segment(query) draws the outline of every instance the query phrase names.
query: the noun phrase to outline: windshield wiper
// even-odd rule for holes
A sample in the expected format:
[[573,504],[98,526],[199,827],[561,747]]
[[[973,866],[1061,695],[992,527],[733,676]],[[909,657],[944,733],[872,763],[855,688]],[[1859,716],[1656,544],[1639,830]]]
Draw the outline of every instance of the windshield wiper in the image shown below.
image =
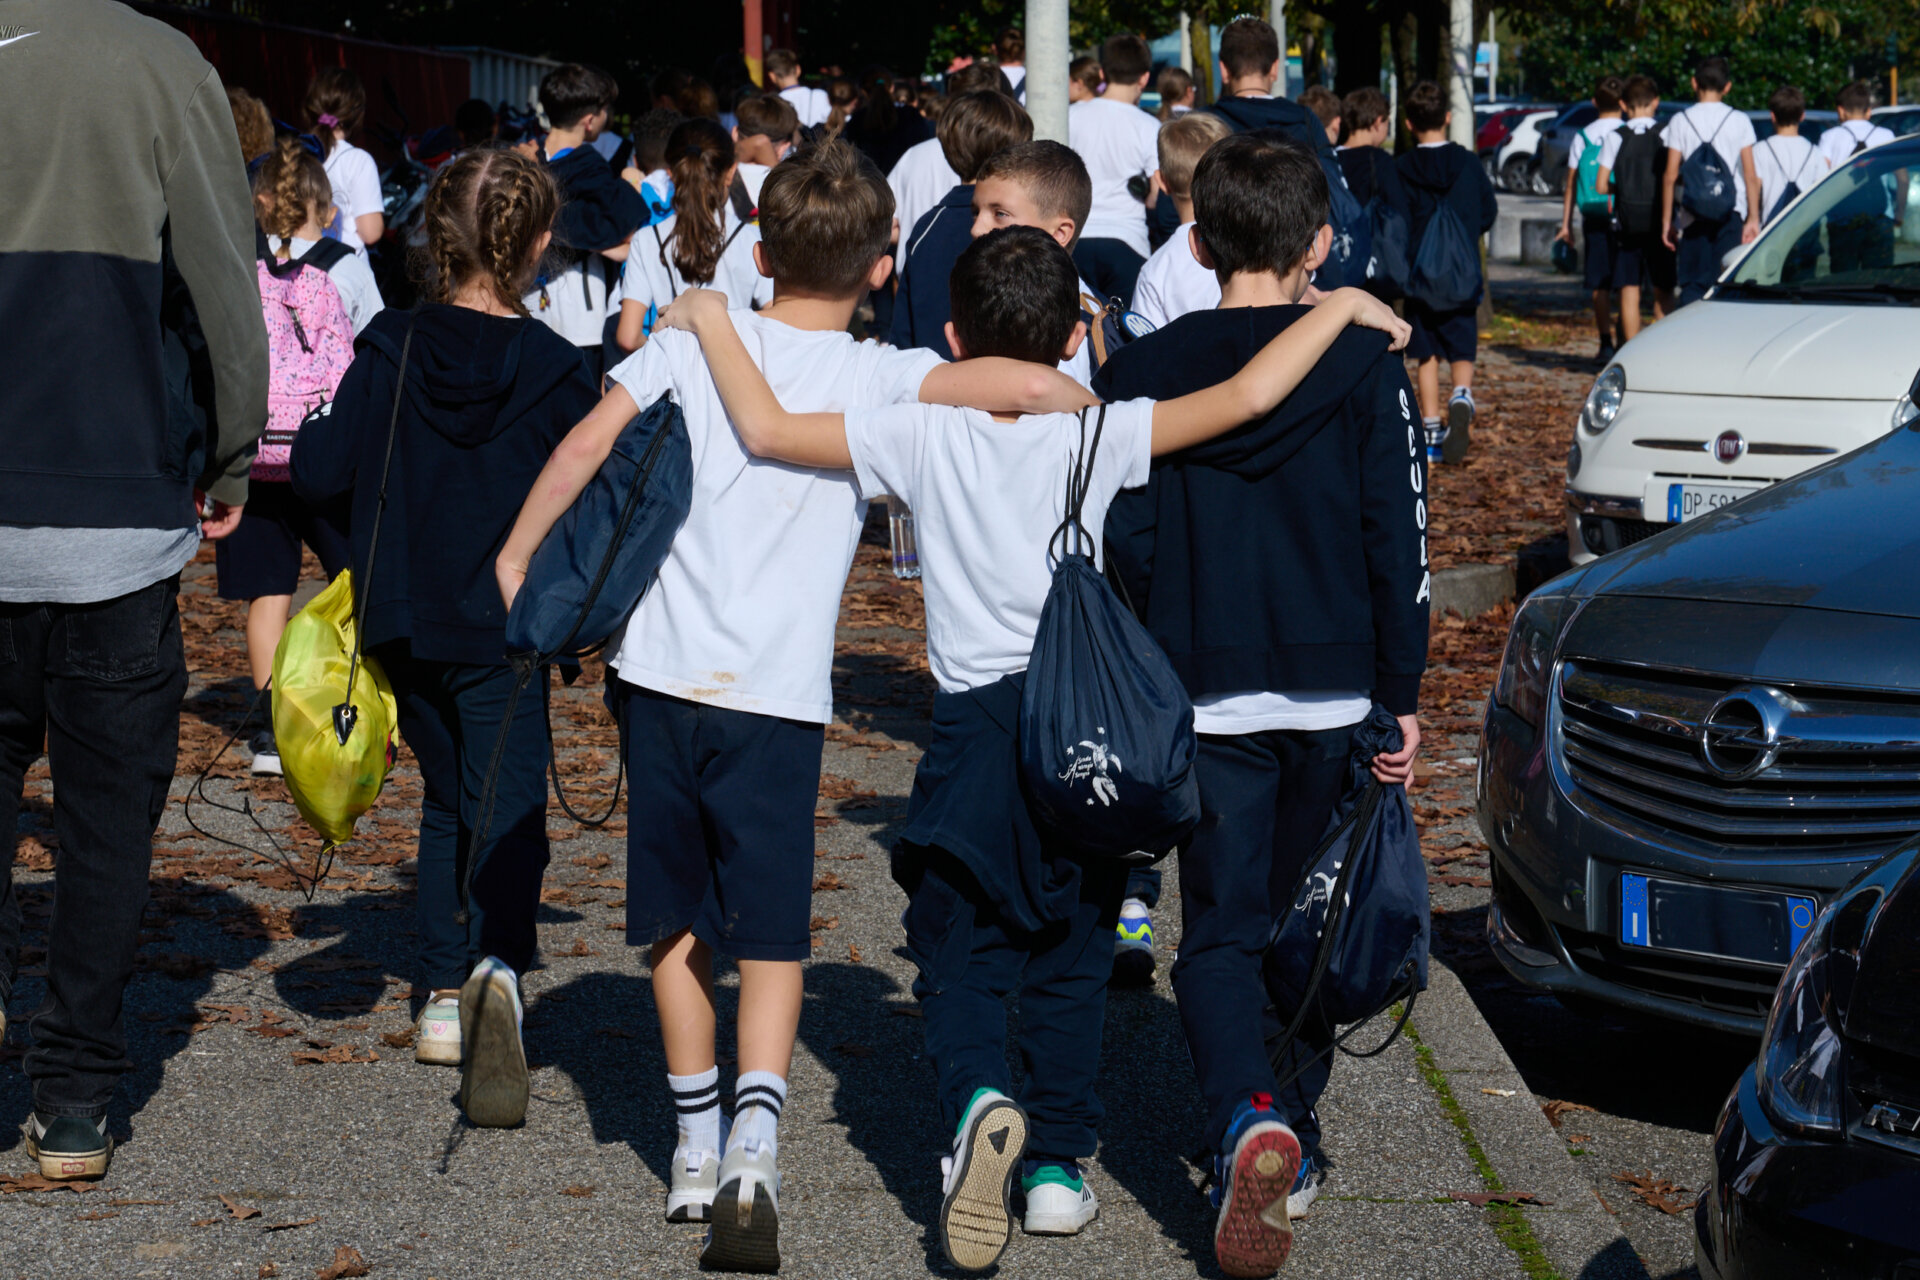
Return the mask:
[[1860,297],[1881,300],[1920,300],[1920,285],[1889,282],[1868,282],[1844,283],[1816,281],[1796,286],[1799,291],[1807,295],[1822,298]]

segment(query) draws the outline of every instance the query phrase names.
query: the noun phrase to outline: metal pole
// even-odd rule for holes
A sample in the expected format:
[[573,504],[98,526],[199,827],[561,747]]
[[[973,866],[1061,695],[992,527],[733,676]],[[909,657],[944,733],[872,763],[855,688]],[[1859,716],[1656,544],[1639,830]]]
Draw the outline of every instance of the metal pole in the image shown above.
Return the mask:
[[1285,6],[1285,0],[1269,0],[1269,12],[1268,21],[1276,33],[1280,55],[1279,75],[1275,91],[1277,97],[1289,97],[1291,92],[1288,51],[1288,39]]
[[1067,88],[1070,56],[1068,14],[1068,0],[1026,0],[1026,107],[1033,121],[1035,139],[1065,143],[1067,139]]
[[1179,14],[1180,67],[1191,76],[1194,66],[1191,44],[1191,14],[1183,8]]
[[1474,62],[1474,29],[1472,0],[1450,0],[1450,78],[1449,107],[1451,118],[1448,134],[1449,140],[1464,146],[1470,151],[1474,150],[1475,134],[1472,98]]

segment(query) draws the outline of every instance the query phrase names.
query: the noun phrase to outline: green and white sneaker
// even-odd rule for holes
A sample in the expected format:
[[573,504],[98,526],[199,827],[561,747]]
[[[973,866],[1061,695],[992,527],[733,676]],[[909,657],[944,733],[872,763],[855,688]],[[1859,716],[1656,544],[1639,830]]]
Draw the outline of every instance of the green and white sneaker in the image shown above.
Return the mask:
[[712,1201],[710,1223],[700,1256],[702,1269],[742,1272],[777,1272],[780,1266],[778,1208],[779,1177],[775,1147],[748,1140],[732,1145],[720,1162],[717,1175],[718,1189]]
[[1025,1233],[1032,1235],[1076,1235],[1098,1215],[1098,1201],[1076,1164],[1038,1164],[1028,1160],[1021,1181],[1026,1203],[1022,1226]]
[[437,989],[432,992],[416,1021],[415,1056],[417,1062],[440,1065],[458,1065],[461,1061],[461,1039],[459,1005],[461,992],[457,989]]
[[459,1101],[470,1122],[479,1127],[516,1127],[524,1122],[530,1091],[529,1075],[521,1038],[522,1007],[515,973],[505,963],[490,955],[478,965],[460,992],[458,1005],[462,1074]]
[[104,1176],[109,1166],[113,1144],[104,1116],[93,1117],[45,1116],[35,1110],[23,1128],[28,1154],[37,1161],[41,1177],[56,1181],[97,1179]]
[[952,1155],[942,1158],[944,1198],[938,1223],[940,1243],[949,1260],[962,1270],[979,1271],[995,1265],[1012,1235],[1010,1192],[1013,1173],[1020,1165],[1027,1143],[1028,1123],[1024,1109],[998,1090],[983,1088],[975,1091],[957,1130]]

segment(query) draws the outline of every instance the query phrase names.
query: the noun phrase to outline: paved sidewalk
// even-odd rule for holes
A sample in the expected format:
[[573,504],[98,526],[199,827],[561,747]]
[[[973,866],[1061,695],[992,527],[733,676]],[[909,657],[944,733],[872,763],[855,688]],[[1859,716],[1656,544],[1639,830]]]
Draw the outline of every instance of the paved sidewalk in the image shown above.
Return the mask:
[[[660,1216],[673,1129],[643,955],[624,946],[623,813],[606,832],[579,831],[559,816],[542,924],[543,967],[528,976],[527,1035],[537,1097],[523,1131],[470,1130],[454,1107],[455,1072],[416,1065],[405,1046],[416,996],[410,858],[419,780],[404,767],[325,887],[307,904],[278,866],[193,837],[176,802],[163,829],[142,972],[129,991],[128,1022],[136,1063],[111,1122],[123,1145],[104,1184],[87,1192],[0,1190],[0,1277],[353,1276],[351,1248],[376,1277],[667,1276],[695,1271],[700,1231]],[[864,547],[843,617],[838,722],[829,734],[820,807],[815,954],[782,1136],[784,1276],[893,1277],[945,1271],[931,1233],[942,1150],[897,918],[904,899],[888,878],[886,855],[927,729],[917,593],[892,581],[876,548]],[[1446,1196],[1482,1190],[1508,1147],[1569,1164],[1520,1086],[1507,1118],[1484,1114],[1477,1076],[1492,1038],[1444,971],[1414,1020],[1425,1050],[1404,1039],[1378,1059],[1340,1061],[1323,1111],[1332,1173],[1286,1274],[1333,1277],[1519,1277],[1552,1274],[1513,1226],[1552,1209],[1483,1209]],[[1104,1061],[1105,1145],[1090,1177],[1104,1208],[1078,1239],[1014,1238],[1000,1273],[1036,1277],[1212,1275],[1210,1218],[1189,1159],[1201,1117],[1164,970],[1178,928],[1174,877],[1159,916],[1163,975],[1154,989],[1113,994]],[[246,703],[237,610],[211,600],[211,575],[196,567],[183,592],[194,677],[182,770],[204,762]],[[564,777],[598,806],[613,781],[612,737],[591,688],[555,698]],[[0,1067],[0,1176],[30,1170],[17,1129],[30,1102],[16,1064],[26,1017],[44,992],[30,951]],[[44,927],[51,891],[44,764],[31,783],[19,880],[31,927]],[[210,782],[215,799],[250,790],[266,824],[298,830],[278,783]],[[238,840],[248,826],[195,805],[196,820]],[[1598,1240],[1554,1246],[1570,1279]],[[1467,1124],[1494,1165],[1476,1164],[1459,1124]],[[1431,1082],[1463,1070],[1448,1104]],[[1506,1189],[1552,1193],[1506,1177]]]

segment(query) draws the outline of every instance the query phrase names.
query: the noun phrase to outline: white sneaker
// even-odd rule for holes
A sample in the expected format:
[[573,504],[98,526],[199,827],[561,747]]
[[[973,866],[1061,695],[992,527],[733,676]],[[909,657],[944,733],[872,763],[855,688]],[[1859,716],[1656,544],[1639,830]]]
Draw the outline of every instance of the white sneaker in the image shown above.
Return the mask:
[[456,989],[434,990],[416,1021],[415,1056],[417,1062],[440,1065],[458,1065],[461,1061],[461,1041],[459,1011],[460,992]]
[[[1026,1206],[1022,1224],[1023,1232],[1032,1235],[1076,1235],[1098,1215],[1098,1202],[1090,1185],[1082,1175],[1077,1188],[1072,1183],[1049,1176],[1047,1180],[1031,1183],[1024,1179]],[[1058,1168],[1048,1165],[1042,1172]]]
[[777,1200],[780,1181],[774,1147],[750,1140],[733,1145],[721,1160],[717,1176],[718,1188],[711,1202],[708,1231],[699,1259],[703,1269],[744,1272],[776,1272],[780,1265]]
[[1027,1116],[1019,1105],[998,1091],[982,1089],[971,1101],[955,1137],[953,1155],[942,1159],[944,1199],[938,1223],[941,1245],[951,1263],[964,1270],[977,1271],[993,1266],[1004,1250],[1013,1230],[1009,1187],[1024,1154],[1028,1128]]
[[457,1009],[462,1036],[460,1104],[472,1124],[481,1127],[515,1127],[524,1122],[530,1091],[529,1075],[521,1037],[522,1010],[516,975],[505,963],[490,955],[480,963],[461,990]]
[[1316,1158],[1308,1157],[1302,1160],[1292,1188],[1287,1196],[1287,1210],[1289,1219],[1299,1219],[1306,1216],[1319,1193],[1324,1174]]
[[666,1209],[666,1219],[673,1222],[705,1222],[710,1220],[713,1203],[719,1187],[719,1173],[722,1161],[719,1152],[705,1148],[692,1149],[682,1146],[674,1150]]

